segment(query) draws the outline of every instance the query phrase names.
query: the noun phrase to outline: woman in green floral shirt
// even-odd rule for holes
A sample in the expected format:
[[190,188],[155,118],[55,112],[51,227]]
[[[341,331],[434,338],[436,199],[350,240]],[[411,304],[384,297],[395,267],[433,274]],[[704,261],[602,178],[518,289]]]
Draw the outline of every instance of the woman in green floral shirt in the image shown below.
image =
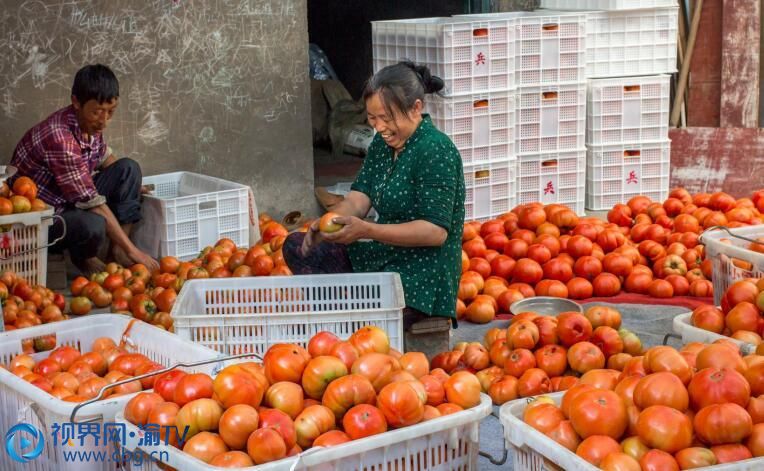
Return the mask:
[[[377,132],[370,146],[363,166],[348,196],[331,210],[340,215],[334,221],[344,226],[340,231],[329,234],[319,232],[317,221],[308,232],[289,235],[284,246],[284,259],[295,274],[355,272],[398,272],[402,280],[407,308],[404,324],[409,325],[425,316],[441,316],[455,318],[456,301],[461,265],[461,241],[464,219],[465,186],[460,155],[451,140],[434,126],[429,116],[423,113],[424,94],[439,92],[444,87],[441,79],[431,76],[427,68],[409,63],[401,63],[382,69],[369,80],[364,95],[369,123]],[[380,216],[375,224],[364,220],[372,206]]]

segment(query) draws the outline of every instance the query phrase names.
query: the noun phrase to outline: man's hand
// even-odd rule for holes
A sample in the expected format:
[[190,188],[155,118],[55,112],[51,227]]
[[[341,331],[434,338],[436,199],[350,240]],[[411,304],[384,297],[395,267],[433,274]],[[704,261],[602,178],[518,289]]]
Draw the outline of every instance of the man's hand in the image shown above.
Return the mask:
[[146,266],[151,274],[152,273],[159,269],[159,263],[153,258],[140,250],[136,249],[137,250],[133,253],[128,254],[134,263],[140,263]]
[[140,191],[142,195],[151,194],[151,193],[153,190],[153,188],[148,185],[142,185]]
[[327,241],[347,245],[355,242],[360,239],[368,238],[370,223],[354,216],[340,216],[333,219],[336,223],[345,226],[337,232],[331,233],[322,233],[321,237]]

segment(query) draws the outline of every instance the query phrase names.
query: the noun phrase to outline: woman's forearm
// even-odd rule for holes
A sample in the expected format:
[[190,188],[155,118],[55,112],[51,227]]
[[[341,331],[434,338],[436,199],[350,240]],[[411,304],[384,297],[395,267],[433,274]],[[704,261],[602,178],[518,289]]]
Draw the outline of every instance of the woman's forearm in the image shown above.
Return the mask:
[[367,238],[391,245],[406,247],[438,247],[444,244],[449,233],[443,228],[424,220],[416,220],[407,223],[397,224],[380,224],[368,223],[368,233]]

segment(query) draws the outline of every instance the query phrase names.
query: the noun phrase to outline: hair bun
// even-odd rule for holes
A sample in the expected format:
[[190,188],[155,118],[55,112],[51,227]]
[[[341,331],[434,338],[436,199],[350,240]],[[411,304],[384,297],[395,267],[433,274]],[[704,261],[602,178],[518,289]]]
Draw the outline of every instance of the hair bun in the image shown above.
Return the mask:
[[420,80],[424,88],[425,94],[431,94],[440,92],[445,87],[444,81],[439,77],[431,75],[431,73],[428,67],[424,65],[414,63],[410,61],[404,61],[401,63],[408,67],[416,73]]

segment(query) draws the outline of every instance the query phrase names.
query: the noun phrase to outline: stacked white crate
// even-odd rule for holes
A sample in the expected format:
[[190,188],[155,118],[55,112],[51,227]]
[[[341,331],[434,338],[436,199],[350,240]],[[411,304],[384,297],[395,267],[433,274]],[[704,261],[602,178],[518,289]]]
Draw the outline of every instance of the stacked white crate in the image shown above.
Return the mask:
[[428,66],[433,74],[444,79],[445,85],[443,96],[427,97],[425,111],[430,114],[435,125],[452,139],[461,154],[465,181],[465,219],[470,220],[486,220],[510,211],[516,204],[515,112],[516,112],[514,77],[515,69],[514,24],[490,24],[486,21],[461,18],[426,18],[424,19],[380,21],[372,22],[372,40],[374,72],[405,59]]
[[583,12],[531,12],[470,15],[461,15],[462,18],[485,20],[493,27],[504,24],[515,25],[515,79],[517,86],[516,142],[518,167],[517,172],[517,199],[520,204],[539,201],[546,204],[553,203],[565,204],[578,213],[583,213],[585,186],[585,134],[586,100],[585,64],[586,16]]
[[666,75],[676,71],[676,42],[678,22],[678,9],[676,0],[589,0],[574,2],[554,0],[542,0],[541,6],[547,8],[577,8],[602,10],[587,12],[587,130],[586,135],[587,157],[586,208],[592,210],[607,210],[616,203],[625,202],[635,195],[643,194],[654,200],[661,200],[667,197],[669,186],[670,144],[668,137],[668,121],[670,102],[670,77]]
[[545,204],[558,203],[565,204],[579,214],[583,214],[585,187],[585,140],[586,94],[585,72],[586,16],[580,13],[565,12],[561,13],[537,11],[517,15],[515,20],[517,29],[516,72],[518,95],[516,135],[518,156],[518,204],[541,201]]

